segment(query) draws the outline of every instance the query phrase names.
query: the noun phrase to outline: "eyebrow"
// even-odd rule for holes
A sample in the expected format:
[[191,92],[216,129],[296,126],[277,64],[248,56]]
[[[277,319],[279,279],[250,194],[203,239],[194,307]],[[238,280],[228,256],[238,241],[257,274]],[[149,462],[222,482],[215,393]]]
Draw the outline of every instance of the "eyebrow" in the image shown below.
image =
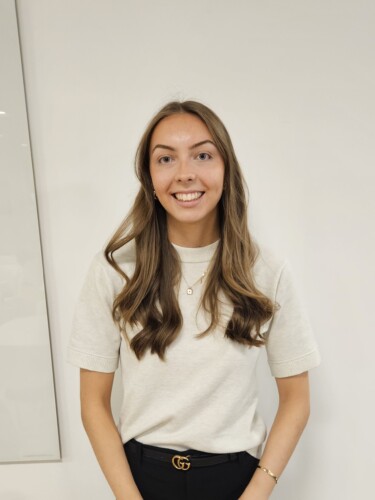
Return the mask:
[[[203,140],[189,147],[189,150],[191,150],[206,143],[210,143],[214,146],[216,147],[216,145],[213,141],[209,140]],[[160,148],[169,150],[173,151],[177,151],[172,147],[167,145],[157,144],[153,149],[151,155],[155,150],[156,148]]]

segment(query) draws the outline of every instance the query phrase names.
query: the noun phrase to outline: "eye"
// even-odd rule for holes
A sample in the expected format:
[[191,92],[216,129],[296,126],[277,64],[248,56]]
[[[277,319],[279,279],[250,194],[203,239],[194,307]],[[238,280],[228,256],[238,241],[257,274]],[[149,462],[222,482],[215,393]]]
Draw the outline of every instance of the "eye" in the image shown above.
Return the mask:
[[207,160],[213,157],[208,153],[204,152],[200,153],[199,152],[198,158],[201,160]]
[[169,156],[163,156],[158,159],[158,163],[165,164],[167,164],[171,162],[171,157]]

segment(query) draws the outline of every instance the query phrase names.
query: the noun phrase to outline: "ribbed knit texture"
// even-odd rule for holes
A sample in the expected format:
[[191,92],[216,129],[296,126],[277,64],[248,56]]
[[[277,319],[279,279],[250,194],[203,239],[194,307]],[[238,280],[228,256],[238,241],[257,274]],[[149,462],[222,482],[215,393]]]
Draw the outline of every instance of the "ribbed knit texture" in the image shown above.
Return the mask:
[[[257,410],[258,403],[255,370],[260,348],[249,348],[229,340],[224,335],[225,327],[232,314],[233,307],[221,292],[218,298],[221,302],[221,325],[212,333],[200,340],[194,336],[208,327],[209,319],[202,309],[196,311],[205,282],[194,285],[192,295],[186,294],[187,286],[183,279],[178,296],[183,318],[183,327],[177,339],[166,351],[166,361],[162,362],[158,356],[149,352],[139,361],[121,336],[111,317],[112,302],[123,286],[123,280],[106,261],[102,252],[98,252],[92,260],[75,309],[67,360],[73,365],[100,372],[114,372],[121,365],[123,389],[123,402],[118,427],[123,443],[134,437],[144,443],[183,451],[189,448],[215,453],[246,451],[259,459],[267,432],[264,422]],[[258,287],[269,297],[277,300],[281,307],[261,329],[267,338],[266,352],[272,375],[276,377],[287,377],[310,369],[320,364],[320,356],[306,310],[302,302],[288,261],[277,257],[270,250],[261,247],[261,253],[255,264],[254,275]],[[191,248],[174,245],[181,258],[183,275],[189,285],[195,283],[207,268],[219,241],[203,247]],[[134,270],[134,246],[129,244],[114,256],[129,276]],[[140,330],[128,329],[130,339]]]

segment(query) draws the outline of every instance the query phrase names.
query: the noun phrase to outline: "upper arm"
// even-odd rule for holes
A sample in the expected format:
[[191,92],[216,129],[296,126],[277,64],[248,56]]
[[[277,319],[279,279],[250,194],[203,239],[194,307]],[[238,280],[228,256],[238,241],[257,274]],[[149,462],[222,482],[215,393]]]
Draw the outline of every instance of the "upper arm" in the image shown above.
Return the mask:
[[278,390],[280,403],[297,402],[303,404],[308,412],[310,408],[310,397],[309,382],[308,371],[295,375],[287,377],[275,378]]
[[118,368],[122,338],[120,328],[113,319],[112,312],[114,300],[121,288],[121,284],[118,277],[114,275],[115,271],[109,269],[109,264],[105,267],[102,254],[97,253],[94,258],[86,275],[79,297],[75,306],[72,324],[72,329],[67,352],[67,360],[74,365],[89,370],[98,372],[113,373]]
[[89,407],[92,404],[100,404],[110,409],[110,405],[111,395],[114,377],[115,372],[108,373],[89,370],[81,368],[80,371],[80,390],[81,410],[81,414],[83,414],[85,409]]
[[268,361],[272,376],[282,378],[302,373],[320,364],[320,355],[306,307],[301,297],[296,278],[288,261],[284,261],[277,283],[275,293],[275,299],[280,307],[274,313],[269,329],[266,333],[266,348]]

